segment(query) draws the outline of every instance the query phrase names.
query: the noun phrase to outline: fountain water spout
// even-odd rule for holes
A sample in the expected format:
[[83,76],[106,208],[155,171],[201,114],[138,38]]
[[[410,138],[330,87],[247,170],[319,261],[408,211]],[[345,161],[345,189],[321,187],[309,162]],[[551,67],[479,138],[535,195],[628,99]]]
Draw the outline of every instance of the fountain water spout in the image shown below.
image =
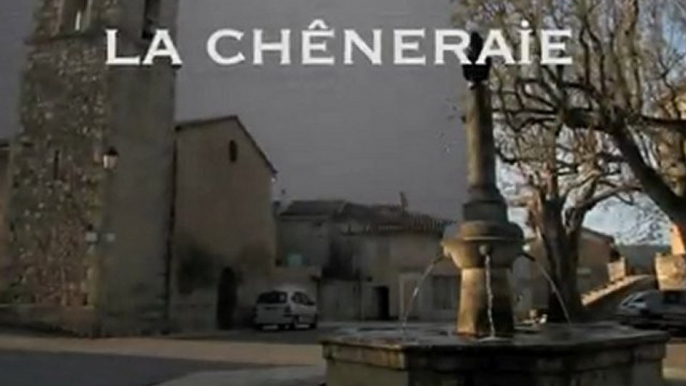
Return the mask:
[[536,259],[532,256],[526,253],[522,253],[522,257],[523,257],[531,261],[538,269],[547,281],[549,284],[552,291],[556,297],[559,304],[562,309],[567,324],[571,324],[571,318],[569,313],[568,308],[560,292],[558,287],[555,283],[551,276],[543,265]]
[[437,265],[442,261],[446,259],[446,255],[440,255],[432,260],[423,273],[414,290],[404,313],[401,318],[401,322],[400,327],[404,336],[408,324],[409,318],[414,309],[414,305],[416,304],[417,298],[426,280],[432,272]]

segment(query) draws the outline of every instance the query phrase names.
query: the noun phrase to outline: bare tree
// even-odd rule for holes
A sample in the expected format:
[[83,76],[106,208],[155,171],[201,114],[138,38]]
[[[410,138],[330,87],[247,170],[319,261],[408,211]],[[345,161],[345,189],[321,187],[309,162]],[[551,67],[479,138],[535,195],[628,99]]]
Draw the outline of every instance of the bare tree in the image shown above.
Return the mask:
[[455,21],[462,24],[469,21],[482,27],[502,29],[509,43],[518,47],[522,41],[522,21],[526,21],[532,30],[531,35],[536,42],[542,29],[571,29],[574,37],[567,45],[574,64],[567,66],[540,65],[540,51],[534,48],[532,65],[522,66],[495,65],[493,88],[498,122],[501,126],[501,158],[521,171],[531,192],[529,203],[532,222],[544,241],[551,263],[554,278],[562,288],[563,297],[576,312],[581,310],[575,283],[579,232],[587,212],[601,201],[612,197],[631,198],[626,192],[635,189],[621,164],[626,165],[643,190],[680,229],[686,230],[686,199],[683,194],[684,136],[686,132],[684,85],[686,49],[683,40],[686,35],[686,10],[681,0],[468,0],[457,3]]
[[632,204],[628,207],[622,202],[612,199],[601,204],[589,217],[594,220],[610,225],[615,232],[616,243],[620,245],[643,245],[664,246],[668,240],[670,224],[666,216],[654,204],[648,197],[639,193]]
[[[578,321],[584,318],[583,307],[576,283],[576,277],[579,255],[579,238],[586,215],[599,204],[611,198],[616,198],[631,204],[634,198],[632,194],[637,188],[626,171],[616,150],[603,138],[604,134],[592,131],[575,131],[559,125],[540,123],[527,125],[514,130],[515,123],[500,126],[498,134],[500,160],[514,172],[509,175],[519,177],[519,188],[517,194],[511,196],[510,204],[526,207],[528,213],[527,224],[542,243],[547,260],[544,265],[548,267],[572,317]],[[550,318],[555,319],[564,316],[555,297],[551,297]]]

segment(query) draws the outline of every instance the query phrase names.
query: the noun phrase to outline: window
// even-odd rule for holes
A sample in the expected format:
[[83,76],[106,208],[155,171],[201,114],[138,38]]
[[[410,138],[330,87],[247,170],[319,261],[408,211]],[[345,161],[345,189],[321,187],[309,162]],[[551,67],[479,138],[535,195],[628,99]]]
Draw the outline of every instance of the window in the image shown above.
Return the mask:
[[155,31],[159,25],[160,11],[160,0],[145,0],[144,11],[143,25],[142,32],[142,38],[147,40],[151,40],[155,35]]
[[286,303],[287,299],[287,294],[283,292],[279,291],[272,291],[274,292],[269,292],[261,294],[258,298],[257,304],[282,304]]
[[633,302],[640,297],[642,301],[642,294],[638,293],[639,294],[633,294],[625,298],[620,304],[620,305],[625,306]]
[[238,146],[235,141],[230,141],[229,146],[229,158],[231,163],[233,163],[237,162],[238,158]]
[[62,13],[61,28],[63,32],[75,32],[84,31],[88,26],[90,15],[90,0],[63,0],[62,7]]
[[293,301],[297,304],[311,306],[315,304],[306,294],[301,292],[298,292],[293,295]]
[[296,304],[303,305],[305,304],[301,294],[299,293],[294,293],[291,298],[292,301]]

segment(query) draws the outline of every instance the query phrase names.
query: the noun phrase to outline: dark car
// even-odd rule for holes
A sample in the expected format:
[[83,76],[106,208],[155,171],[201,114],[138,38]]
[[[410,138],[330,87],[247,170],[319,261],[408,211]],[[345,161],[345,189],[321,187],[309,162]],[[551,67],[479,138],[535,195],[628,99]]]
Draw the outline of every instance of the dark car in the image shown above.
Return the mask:
[[639,327],[647,327],[686,332],[686,291],[668,291],[650,290],[633,294],[622,301],[617,309],[616,314],[618,320],[622,323]]

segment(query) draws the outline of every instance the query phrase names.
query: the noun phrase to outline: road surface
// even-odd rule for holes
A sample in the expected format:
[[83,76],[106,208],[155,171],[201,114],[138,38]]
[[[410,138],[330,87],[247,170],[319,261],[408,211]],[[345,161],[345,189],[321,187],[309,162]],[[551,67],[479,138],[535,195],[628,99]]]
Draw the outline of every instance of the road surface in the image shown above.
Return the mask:
[[[320,337],[336,331],[334,327],[326,327],[317,331],[273,332],[239,331],[215,334],[211,336],[179,336],[171,338],[139,338],[88,340],[54,336],[35,335],[0,331],[0,386],[150,386],[198,372],[273,368],[287,366],[322,366],[321,351],[317,343]],[[686,339],[676,339],[669,344],[665,368],[686,369]]]

